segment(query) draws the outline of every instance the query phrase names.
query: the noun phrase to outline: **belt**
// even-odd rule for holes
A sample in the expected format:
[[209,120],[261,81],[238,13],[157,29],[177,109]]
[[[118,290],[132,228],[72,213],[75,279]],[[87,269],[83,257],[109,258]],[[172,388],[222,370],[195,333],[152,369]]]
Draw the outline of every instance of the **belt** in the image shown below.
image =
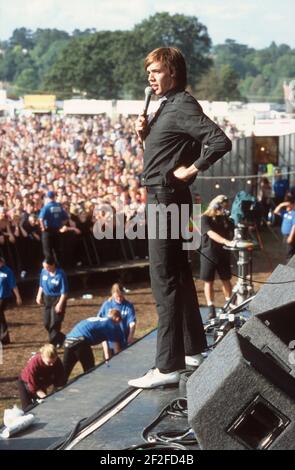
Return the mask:
[[164,194],[168,194],[175,193],[175,189],[158,185],[153,185],[155,186],[146,186],[146,191],[150,194],[157,194],[161,193]]

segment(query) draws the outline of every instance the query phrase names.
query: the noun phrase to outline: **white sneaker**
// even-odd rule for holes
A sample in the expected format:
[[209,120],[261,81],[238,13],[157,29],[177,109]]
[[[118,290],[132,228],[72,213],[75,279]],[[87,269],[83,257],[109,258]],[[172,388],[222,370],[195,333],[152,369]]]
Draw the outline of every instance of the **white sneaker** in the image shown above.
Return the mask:
[[178,384],[180,379],[180,375],[178,371],[176,371],[169,373],[162,373],[157,369],[151,369],[147,374],[142,377],[136,379],[128,380],[128,384],[133,387],[146,389],[153,388],[161,386],[174,384]]
[[200,365],[204,360],[204,358],[202,354],[196,354],[198,355],[189,356],[185,356],[185,364],[189,366],[197,367],[201,366]]

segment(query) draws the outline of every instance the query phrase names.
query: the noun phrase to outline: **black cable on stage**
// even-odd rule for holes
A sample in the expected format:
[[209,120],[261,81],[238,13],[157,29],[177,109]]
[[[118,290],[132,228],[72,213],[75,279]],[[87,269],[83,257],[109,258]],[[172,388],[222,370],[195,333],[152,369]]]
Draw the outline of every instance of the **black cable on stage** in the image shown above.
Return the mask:
[[164,407],[159,414],[154,420],[153,422],[143,429],[142,436],[145,441],[150,442],[172,443],[179,442],[183,445],[189,445],[198,444],[194,436],[192,439],[193,432],[191,428],[186,429],[181,431],[163,431],[156,433],[149,432],[167,415],[187,418],[187,399],[182,397],[174,400],[169,404]]
[[140,450],[151,449],[149,450],[156,449],[166,449],[183,450],[187,450],[186,447],[178,443],[172,442],[170,443],[158,442],[149,443],[145,442],[145,443],[138,444],[128,447],[130,448],[123,449],[124,451],[127,450]]
[[197,444],[194,432],[192,428],[188,428],[182,431],[163,431],[155,433],[151,433],[148,438],[148,442],[170,443],[176,443],[181,442],[184,446]]
[[187,409],[187,399],[185,398],[178,398],[171,402],[167,411],[167,414],[172,416],[179,417],[187,417],[188,414]]
[[66,437],[64,441],[63,439],[59,445],[58,443],[55,447],[55,444],[47,450],[63,450],[65,449],[67,445],[69,445],[72,441],[79,433],[84,427],[82,424],[89,418],[82,418],[81,420],[77,422],[72,430]]
[[[279,285],[295,283],[295,279],[293,280],[278,282],[265,282],[251,279],[253,283],[272,285]],[[214,261],[206,255],[199,249],[198,248],[197,252],[213,264],[217,266],[218,264],[218,263]],[[231,271],[231,275],[239,279],[241,279],[245,281],[249,281],[248,279],[243,277],[236,274]]]
[[81,419],[74,427],[71,432],[54,443],[45,450],[64,450],[82,430],[100,418],[115,407],[115,406],[126,398],[134,392],[134,387],[128,387],[128,388],[116,396],[111,402],[106,405],[100,410],[89,417]]
[[142,431],[142,437],[146,442],[132,446],[123,450],[163,449],[187,450],[187,445],[198,445],[193,431],[190,427],[181,431],[163,431],[155,433],[150,432],[164,417],[168,415],[176,417],[183,417],[187,418],[187,398],[181,397],[174,400],[163,408],[156,418]]

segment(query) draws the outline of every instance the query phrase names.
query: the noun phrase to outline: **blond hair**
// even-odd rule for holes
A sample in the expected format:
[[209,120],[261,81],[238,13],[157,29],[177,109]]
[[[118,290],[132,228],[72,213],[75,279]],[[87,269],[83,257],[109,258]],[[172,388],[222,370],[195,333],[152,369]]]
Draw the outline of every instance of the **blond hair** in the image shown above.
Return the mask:
[[57,351],[54,345],[50,344],[45,344],[44,346],[40,348],[40,351],[42,358],[50,360],[54,359],[58,356]]
[[111,290],[111,294],[117,293],[121,293],[125,292],[123,290],[123,286],[119,283],[114,283],[112,286]]
[[228,200],[227,196],[221,194],[212,199],[207,209],[203,214],[204,215],[206,215],[210,217],[215,217],[220,209],[221,208],[217,206],[219,206],[224,202]]

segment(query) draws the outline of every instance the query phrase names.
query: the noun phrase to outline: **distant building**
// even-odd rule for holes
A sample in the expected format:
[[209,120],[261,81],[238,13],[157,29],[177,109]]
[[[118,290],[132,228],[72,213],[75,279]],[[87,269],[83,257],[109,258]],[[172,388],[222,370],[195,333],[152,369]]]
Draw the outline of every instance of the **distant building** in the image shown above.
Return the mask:
[[285,102],[286,104],[286,109],[287,113],[295,113],[295,79],[293,80],[292,80],[288,83],[285,81],[283,85]]

